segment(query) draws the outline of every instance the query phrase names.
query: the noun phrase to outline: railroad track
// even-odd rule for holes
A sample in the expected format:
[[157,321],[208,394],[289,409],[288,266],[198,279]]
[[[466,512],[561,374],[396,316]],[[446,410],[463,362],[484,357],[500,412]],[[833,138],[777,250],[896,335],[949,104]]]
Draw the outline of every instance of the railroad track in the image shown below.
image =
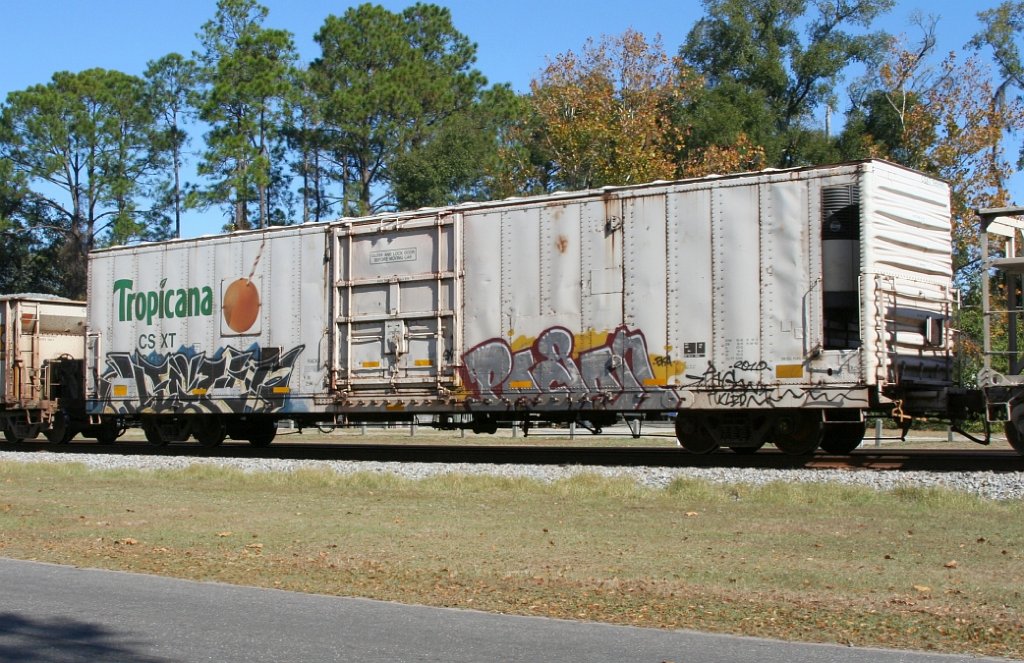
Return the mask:
[[725,451],[704,455],[695,455],[676,448],[654,447],[506,446],[482,445],[283,443],[260,448],[244,443],[227,442],[219,447],[208,448],[192,443],[172,444],[160,447],[143,442],[128,441],[110,445],[87,442],[60,445],[38,442],[0,444],[0,450],[17,451],[46,451],[66,454],[70,460],[77,455],[89,454],[186,456],[216,458],[265,458],[299,460],[336,460],[394,462],[611,466],[756,468],[761,469],[835,469],[855,471],[889,470],[945,472],[965,471],[1007,473],[1024,472],[1024,457],[1006,450],[859,449],[848,455],[831,455],[820,452],[808,457],[789,456],[774,450],[765,449],[753,454],[741,454]]

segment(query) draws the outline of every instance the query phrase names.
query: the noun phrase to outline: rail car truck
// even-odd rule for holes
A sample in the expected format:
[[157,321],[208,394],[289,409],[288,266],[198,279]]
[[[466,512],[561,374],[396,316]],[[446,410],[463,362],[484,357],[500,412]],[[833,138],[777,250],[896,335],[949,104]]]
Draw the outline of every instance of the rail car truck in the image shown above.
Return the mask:
[[83,374],[85,345],[86,303],[48,295],[18,294],[0,296],[0,426],[6,439],[12,442],[36,438],[40,433],[52,442],[65,442],[79,432],[99,434],[98,427],[90,425],[85,412]]
[[885,161],[869,161],[545,195],[99,250],[90,258],[86,390],[89,413],[96,420],[141,425],[154,443],[194,438],[216,446],[227,436],[267,445],[282,418],[304,423],[421,417],[486,432],[507,421],[579,421],[599,425],[619,417],[674,417],[680,445],[698,453],[724,447],[750,452],[769,442],[790,453],[851,450],[861,441],[869,411],[904,418],[948,411],[959,396],[953,384],[951,257],[949,191],[945,183]]

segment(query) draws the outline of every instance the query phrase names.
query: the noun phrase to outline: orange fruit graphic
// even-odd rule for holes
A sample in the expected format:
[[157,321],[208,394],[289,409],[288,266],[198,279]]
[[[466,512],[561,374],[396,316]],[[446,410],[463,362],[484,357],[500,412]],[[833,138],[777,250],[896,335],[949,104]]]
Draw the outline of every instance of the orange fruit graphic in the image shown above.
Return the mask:
[[229,328],[238,333],[244,332],[251,328],[256,320],[259,313],[260,305],[259,293],[254,283],[246,278],[240,278],[231,283],[226,289],[223,299],[223,316]]

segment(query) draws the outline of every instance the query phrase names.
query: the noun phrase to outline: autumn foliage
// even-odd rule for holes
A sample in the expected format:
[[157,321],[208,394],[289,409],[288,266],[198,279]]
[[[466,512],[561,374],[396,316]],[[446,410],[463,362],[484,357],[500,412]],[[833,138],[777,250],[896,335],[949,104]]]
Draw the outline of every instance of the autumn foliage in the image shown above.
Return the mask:
[[621,35],[589,40],[579,54],[570,50],[555,57],[531,86],[531,107],[537,118],[544,150],[548,154],[560,185],[575,189],[606,185],[617,185],[744,170],[763,161],[763,149],[742,136],[733,145],[710,147],[699,156],[681,159],[689,129],[676,120],[676,109],[691,102],[694,91],[704,84],[702,78],[679,59],[667,56],[659,36],[649,39],[639,32],[628,30]]
[[679,73],[678,65],[664,53],[659,37],[649,41],[640,32],[628,31],[619,37],[605,37],[598,41],[589,40],[580,54],[569,51],[555,57],[531,86],[532,106],[543,127],[543,140],[557,166],[559,180],[569,188],[585,188],[609,184],[628,184],[675,177],[678,171],[674,155],[685,136],[671,121],[670,112],[673,105],[686,96],[694,80]]
[[1003,149],[1003,135],[1024,128],[1024,105],[1018,98],[998,100],[991,76],[976,57],[962,59],[950,52],[936,67],[929,67],[919,53],[895,43],[887,59],[877,74],[890,111],[897,119],[898,132],[885,144],[873,141],[871,135],[865,135],[871,155],[892,159],[942,178],[950,184],[955,268],[970,271],[977,268],[977,233],[975,209],[1006,206],[1010,203],[1008,182],[1014,170]]

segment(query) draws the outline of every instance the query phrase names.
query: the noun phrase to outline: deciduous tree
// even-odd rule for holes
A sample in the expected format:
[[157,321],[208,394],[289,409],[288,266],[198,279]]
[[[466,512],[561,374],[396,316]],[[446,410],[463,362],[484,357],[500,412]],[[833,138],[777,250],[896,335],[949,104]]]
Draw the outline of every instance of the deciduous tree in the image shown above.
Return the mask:
[[496,192],[491,189],[491,175],[497,169],[503,143],[501,134],[513,120],[518,109],[517,97],[508,86],[497,86],[483,92],[479,99],[466,108],[445,118],[428,139],[397,156],[391,168],[392,185],[397,206],[402,209],[453,204],[470,200],[480,200],[496,197]]
[[963,59],[951,52],[936,66],[927,59],[934,42],[926,37],[921,46],[908,48],[895,41],[889,56],[877,71],[877,86],[864,98],[868,101],[855,111],[843,140],[854,148],[845,155],[851,157],[880,156],[938,176],[950,184],[953,224],[954,259],[959,281],[967,286],[977,268],[977,231],[974,212],[976,208],[1004,206],[1010,201],[1005,184],[1014,169],[1005,156],[1005,138],[1010,133],[1024,128],[1024,106],[1018,98],[995,103],[998,85],[993,82],[990,71],[974,57]]
[[684,139],[683,133],[672,123],[672,108],[686,99],[693,80],[680,74],[676,64],[665,54],[659,37],[650,41],[640,33],[630,30],[619,36],[587,41],[580,54],[570,51],[553,58],[539,78],[531,83],[531,105],[540,122],[540,130],[532,137],[540,139],[556,169],[555,175],[560,186],[576,189],[612,184],[627,184],[675,177],[677,170],[676,155]]
[[681,120],[690,130],[686,154],[700,153],[712,147],[726,147],[746,140],[763,148],[769,165],[782,168],[828,158],[825,132],[812,126],[816,113],[836,105],[834,89],[851,62],[872,62],[876,54],[885,53],[886,34],[866,31],[877,16],[891,9],[895,0],[817,0],[810,11],[807,0],[703,0],[707,15],[694,25],[679,52],[685,63],[705,77],[705,87],[694,95]]

